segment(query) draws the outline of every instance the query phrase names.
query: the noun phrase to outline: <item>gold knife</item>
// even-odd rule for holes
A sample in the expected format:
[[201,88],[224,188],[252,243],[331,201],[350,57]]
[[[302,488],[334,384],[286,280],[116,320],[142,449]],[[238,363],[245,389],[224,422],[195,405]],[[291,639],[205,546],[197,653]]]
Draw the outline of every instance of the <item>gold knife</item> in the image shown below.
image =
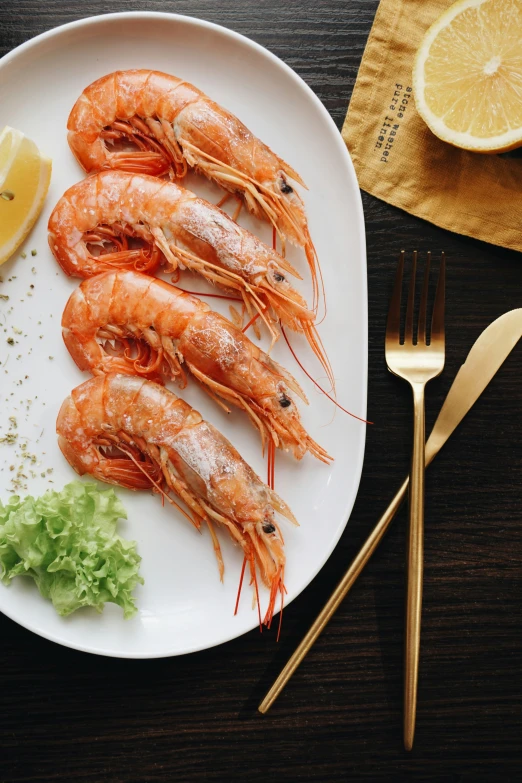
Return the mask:
[[[508,312],[498,318],[484,330],[472,347],[465,362],[460,368],[450,389],[425,447],[425,463],[427,467],[477,400],[522,336],[522,307]],[[261,713],[267,712],[328,623],[368,562],[384,535],[406,496],[409,483],[408,476],[399,490],[301,642],[258,707]]]

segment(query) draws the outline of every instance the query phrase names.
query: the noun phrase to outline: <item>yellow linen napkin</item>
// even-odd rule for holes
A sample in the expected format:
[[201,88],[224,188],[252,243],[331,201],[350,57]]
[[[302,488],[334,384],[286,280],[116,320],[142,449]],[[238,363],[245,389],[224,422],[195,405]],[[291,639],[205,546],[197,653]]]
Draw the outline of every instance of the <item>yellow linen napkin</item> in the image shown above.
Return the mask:
[[522,160],[494,155],[484,155],[457,149],[435,137],[416,111],[412,87],[412,69],[416,51],[424,34],[433,21],[451,4],[451,0],[381,0],[367,44],[342,131],[343,137],[351,154],[361,188],[379,198],[446,229],[522,252]]

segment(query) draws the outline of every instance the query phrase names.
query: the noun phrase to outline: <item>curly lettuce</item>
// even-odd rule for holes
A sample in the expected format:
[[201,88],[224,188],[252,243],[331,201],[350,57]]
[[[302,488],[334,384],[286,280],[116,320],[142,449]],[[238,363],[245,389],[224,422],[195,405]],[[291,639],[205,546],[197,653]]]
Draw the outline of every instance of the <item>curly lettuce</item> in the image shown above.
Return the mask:
[[83,606],[90,606],[101,612],[106,601],[122,606],[125,619],[137,612],[132,593],[137,584],[144,582],[139,575],[140,556],[136,552],[136,542],[125,540],[116,533],[117,519],[127,517],[124,507],[112,489],[100,490],[96,484],[73,481],[58,492],[49,490],[40,498],[11,496],[5,507],[0,500],[0,580],[8,585],[14,577],[21,575],[33,577],[43,597],[50,599],[59,614],[65,617]]

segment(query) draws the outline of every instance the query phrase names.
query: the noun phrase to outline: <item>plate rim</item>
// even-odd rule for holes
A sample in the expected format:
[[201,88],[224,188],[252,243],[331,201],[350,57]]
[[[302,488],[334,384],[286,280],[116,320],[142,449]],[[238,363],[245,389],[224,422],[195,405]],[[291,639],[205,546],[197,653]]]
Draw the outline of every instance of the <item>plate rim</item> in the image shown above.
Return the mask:
[[[53,27],[22,43],[0,58],[0,72],[14,60],[31,49],[39,46],[43,41],[57,37],[74,29],[126,19],[168,20],[212,30],[219,34],[251,47],[264,57],[268,57],[276,65],[283,68],[300,89],[304,88],[309,98],[334,132],[339,152],[344,159],[356,188],[355,210],[360,232],[360,252],[357,259],[361,272],[361,293],[364,327],[363,333],[364,345],[359,382],[361,386],[363,408],[360,414],[364,419],[367,409],[368,369],[368,297],[366,241],[363,205],[356,173],[351,157],[339,131],[329,112],[310,86],[284,61],[268,49],[250,38],[222,25],[199,18],[176,13],[137,10],[95,15],[79,19]],[[157,652],[111,651],[61,638],[51,631],[41,628],[29,621],[25,622],[2,607],[1,612],[11,620],[31,632],[56,644],[86,653],[107,657],[126,659],[153,659],[175,657],[214,648],[251,632],[258,625],[256,620],[251,629],[228,632],[207,646],[196,644],[181,650],[164,650]],[[346,505],[343,515],[344,520],[332,538],[332,543],[321,564],[307,576],[305,584],[285,605],[285,609],[304,592],[327,563],[347,526],[358,494],[364,461],[366,441],[366,430],[364,428],[357,454],[358,469],[355,475],[353,496]]]

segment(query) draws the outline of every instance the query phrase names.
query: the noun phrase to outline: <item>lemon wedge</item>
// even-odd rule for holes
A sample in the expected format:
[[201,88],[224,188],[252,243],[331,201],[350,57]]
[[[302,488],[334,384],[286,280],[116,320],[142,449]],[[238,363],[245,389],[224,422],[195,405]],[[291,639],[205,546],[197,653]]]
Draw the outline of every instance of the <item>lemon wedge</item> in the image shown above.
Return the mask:
[[52,166],[50,160],[42,156],[35,143],[25,136],[22,132],[6,126],[0,134],[0,264],[4,263],[16,250],[28,235],[40,213],[49,187]]
[[502,152],[522,145],[522,0],[458,0],[430,27],[422,41],[416,57],[413,72],[414,97],[418,111],[435,135],[455,146],[482,153]]

